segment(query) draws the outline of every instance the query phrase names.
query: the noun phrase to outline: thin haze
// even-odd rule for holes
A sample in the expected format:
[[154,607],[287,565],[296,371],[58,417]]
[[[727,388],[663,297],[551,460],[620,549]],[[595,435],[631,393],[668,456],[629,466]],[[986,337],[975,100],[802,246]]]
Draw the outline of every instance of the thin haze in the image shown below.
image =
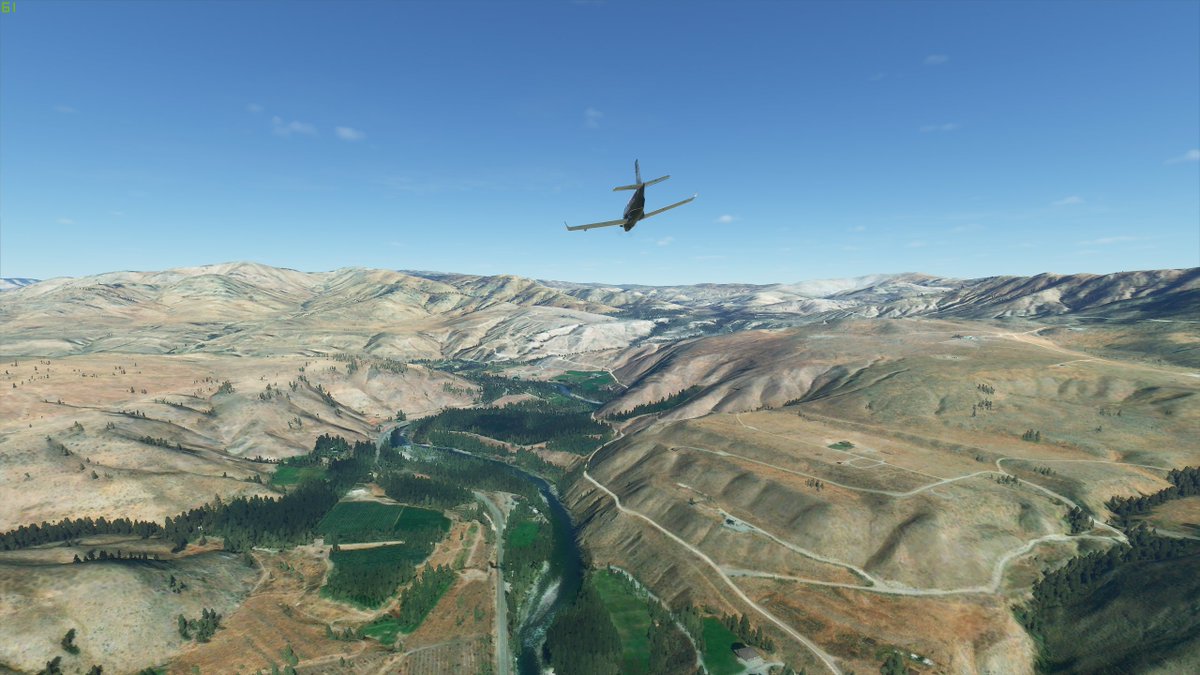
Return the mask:
[[[0,17],[0,276],[36,278],[246,260],[313,271],[349,266],[515,274],[539,278],[632,283],[771,282],[907,270],[960,277],[1200,266],[1200,2],[1132,3],[738,3],[88,2],[16,1],[17,11]],[[648,210],[699,192],[699,200],[623,233],[619,228],[568,234],[561,226],[617,218],[629,194],[609,190],[631,181],[635,157],[649,178],[669,172],[673,179],[648,190]]]

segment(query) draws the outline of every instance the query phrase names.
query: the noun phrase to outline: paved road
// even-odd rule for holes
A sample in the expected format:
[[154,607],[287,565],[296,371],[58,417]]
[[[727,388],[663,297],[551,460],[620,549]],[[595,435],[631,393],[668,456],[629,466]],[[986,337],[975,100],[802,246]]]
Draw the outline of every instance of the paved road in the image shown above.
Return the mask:
[[508,643],[508,631],[506,598],[502,570],[505,521],[502,513],[490,499],[480,492],[475,492],[476,497],[482,502],[487,509],[496,528],[496,598],[495,602],[496,620],[496,649],[498,665],[497,675],[509,675],[512,661]]

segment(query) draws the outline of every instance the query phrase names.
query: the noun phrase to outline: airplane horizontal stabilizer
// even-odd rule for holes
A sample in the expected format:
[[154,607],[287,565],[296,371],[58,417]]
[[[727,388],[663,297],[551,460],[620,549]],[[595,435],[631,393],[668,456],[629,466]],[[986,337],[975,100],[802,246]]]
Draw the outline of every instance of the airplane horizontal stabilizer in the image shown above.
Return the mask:
[[612,191],[622,191],[635,190],[640,187],[653,185],[666,180],[670,178],[670,174],[644,183],[615,187]]

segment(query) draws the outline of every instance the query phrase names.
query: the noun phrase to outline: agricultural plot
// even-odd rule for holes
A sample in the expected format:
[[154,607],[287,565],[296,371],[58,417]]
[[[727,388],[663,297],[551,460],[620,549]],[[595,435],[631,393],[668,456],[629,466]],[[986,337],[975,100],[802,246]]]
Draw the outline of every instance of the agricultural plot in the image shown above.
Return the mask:
[[649,632],[651,624],[651,617],[645,601],[636,595],[628,580],[617,573],[603,570],[594,575],[593,582],[621,638],[622,652],[622,666],[620,672],[632,674],[650,673],[650,653]]
[[337,503],[318,525],[317,530],[328,538],[336,536],[338,543],[354,543],[405,539],[417,532],[435,531],[446,532],[449,527],[449,519],[439,512],[415,507],[369,501],[345,501]]
[[602,371],[575,371],[571,370],[555,377],[554,381],[560,382],[567,386],[575,393],[586,398],[599,401],[607,401],[613,397],[612,388],[616,383],[608,372]]
[[324,477],[326,472],[324,467],[316,466],[297,466],[281,465],[276,471],[271,480],[271,485],[279,487],[289,487],[295,485],[314,479],[319,479]]
[[705,617],[703,633],[705,646],[704,663],[711,675],[733,675],[744,670],[733,653],[733,645],[738,642],[738,638],[716,617]]

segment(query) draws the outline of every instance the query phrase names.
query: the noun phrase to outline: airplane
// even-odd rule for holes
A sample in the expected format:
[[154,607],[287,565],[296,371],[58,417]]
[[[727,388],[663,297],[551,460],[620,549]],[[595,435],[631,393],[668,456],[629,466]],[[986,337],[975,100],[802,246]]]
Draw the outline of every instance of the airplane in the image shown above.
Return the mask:
[[604,227],[620,225],[628,232],[640,221],[693,201],[697,195],[654,211],[648,213],[644,213],[645,197],[644,192],[646,187],[666,180],[671,177],[667,175],[642,183],[639,162],[635,158],[635,184],[615,187],[613,191],[635,190],[624,211],[623,219],[582,225],[572,227],[563,222],[569,232]]

